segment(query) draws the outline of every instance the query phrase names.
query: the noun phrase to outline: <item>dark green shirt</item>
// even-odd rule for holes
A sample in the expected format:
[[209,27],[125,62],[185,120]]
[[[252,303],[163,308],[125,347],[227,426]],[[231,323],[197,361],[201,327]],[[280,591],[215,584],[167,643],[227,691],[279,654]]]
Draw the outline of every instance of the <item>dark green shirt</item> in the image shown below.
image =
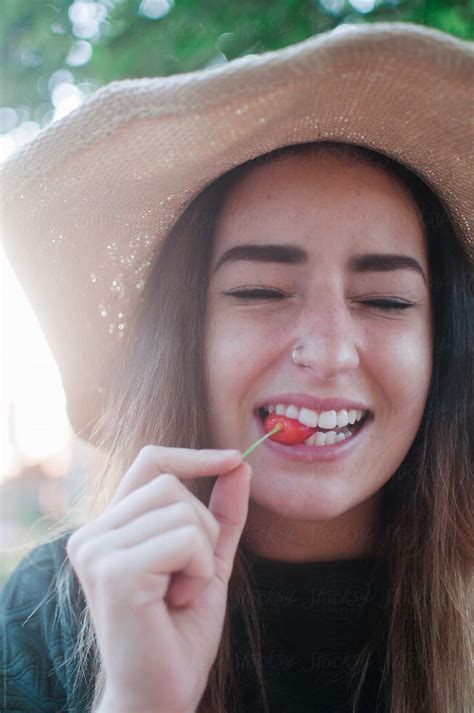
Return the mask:
[[[255,590],[263,637],[263,660],[265,681],[272,713],[349,713],[350,686],[349,677],[353,662],[384,605],[385,571],[380,561],[370,558],[298,564],[278,562],[252,556],[252,568],[255,578]],[[65,546],[70,531],[54,541],[36,548],[24,558],[7,580],[2,590],[2,634],[3,710],[26,713],[88,713],[90,707],[91,687],[87,669],[76,699],[72,698],[72,682],[75,670],[71,655],[77,636],[79,615],[84,605],[82,591],[75,575],[71,576],[71,590],[78,616],[71,622],[56,607],[54,576],[66,558]],[[261,712],[253,670],[253,657],[244,634],[239,612],[230,610],[237,666],[246,713]],[[363,695],[361,712],[385,711],[385,694],[383,688],[378,708],[376,702],[380,678],[380,662],[376,661],[371,667]]]

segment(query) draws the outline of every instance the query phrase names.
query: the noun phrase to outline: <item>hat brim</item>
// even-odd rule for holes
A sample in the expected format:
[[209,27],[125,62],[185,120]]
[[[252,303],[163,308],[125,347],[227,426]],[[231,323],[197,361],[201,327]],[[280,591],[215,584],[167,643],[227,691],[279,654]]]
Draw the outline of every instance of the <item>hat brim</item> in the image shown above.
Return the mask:
[[68,414],[74,430],[87,440],[103,405],[104,383],[122,345],[127,326],[149,272],[151,261],[177,217],[205,186],[234,166],[286,144],[328,140],[367,146],[397,160],[415,172],[433,189],[447,210],[468,260],[473,258],[473,206],[470,176],[473,154],[473,44],[441,32],[408,23],[379,23],[341,27],[281,50],[243,57],[218,67],[170,77],[118,81],[99,90],[72,113],[45,129],[37,138],[14,154],[2,167],[4,249],[36,313],[60,369],[68,404]]

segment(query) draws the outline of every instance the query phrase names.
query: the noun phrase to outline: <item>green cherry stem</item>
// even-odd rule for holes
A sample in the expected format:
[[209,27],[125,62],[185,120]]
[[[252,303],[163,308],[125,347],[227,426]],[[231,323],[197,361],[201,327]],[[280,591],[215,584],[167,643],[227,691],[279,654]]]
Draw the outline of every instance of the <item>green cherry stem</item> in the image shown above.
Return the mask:
[[259,445],[265,440],[272,435],[282,429],[282,424],[278,424],[269,432],[261,437],[247,448],[243,453],[243,460]]

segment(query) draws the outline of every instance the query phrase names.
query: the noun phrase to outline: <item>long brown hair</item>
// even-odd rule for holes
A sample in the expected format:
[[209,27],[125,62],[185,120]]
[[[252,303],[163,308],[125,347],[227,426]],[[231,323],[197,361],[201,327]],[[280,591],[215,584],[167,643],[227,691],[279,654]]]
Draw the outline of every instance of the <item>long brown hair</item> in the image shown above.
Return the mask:
[[[382,168],[409,188],[422,218],[428,245],[434,320],[433,373],[422,423],[406,457],[383,489],[382,510],[383,533],[377,547],[387,566],[387,595],[383,612],[353,670],[354,710],[371,660],[384,640],[384,681],[391,713],[468,713],[471,698],[470,667],[472,648],[469,633],[472,616],[470,588],[472,577],[472,436],[467,427],[472,397],[473,294],[469,264],[442,204],[420,178],[393,160],[367,148],[324,142],[282,148],[235,168],[206,188],[190,205],[172,229],[152,269],[127,336],[120,362],[116,364],[107,386],[107,406],[93,434],[104,456],[83,492],[83,523],[97,518],[109,503],[122,477],[144,444],[200,448],[209,446],[202,364],[208,264],[214,230],[227,192],[236,181],[259,164],[289,154],[326,151],[350,162],[368,162]],[[80,628],[73,658],[77,685],[84,680],[94,681],[93,706],[100,700],[104,681],[99,652],[87,604],[79,613],[77,601],[70,598],[75,575],[66,558],[56,580],[57,607]],[[228,612],[219,649],[198,713],[233,713],[239,711],[239,693]],[[263,680],[259,625],[250,571],[244,550],[239,546],[229,587],[229,604],[240,609],[251,648],[264,709],[268,711]],[[185,480],[187,487],[207,506],[215,479]]]

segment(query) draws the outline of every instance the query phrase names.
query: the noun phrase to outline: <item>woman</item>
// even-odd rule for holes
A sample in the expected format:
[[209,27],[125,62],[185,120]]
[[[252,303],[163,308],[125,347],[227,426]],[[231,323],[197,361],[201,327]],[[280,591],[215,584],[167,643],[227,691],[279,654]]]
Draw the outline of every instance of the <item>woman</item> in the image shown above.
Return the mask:
[[[469,587],[472,576],[469,469],[472,450],[466,427],[471,393],[472,296],[469,268],[472,251],[466,222],[472,211],[452,150],[466,130],[460,117],[435,157],[426,157],[429,137],[415,150],[413,138],[426,116],[413,117],[397,150],[390,150],[390,130],[375,142],[388,108],[375,86],[361,99],[362,80],[350,96],[333,100],[332,115],[352,123],[335,143],[316,131],[312,114],[306,141],[288,139],[307,109],[292,109],[286,127],[277,108],[296,90],[303,101],[306,88],[294,78],[326,69],[331,51],[335,85],[351,68],[357,75],[369,45],[374,63],[369,78],[381,86],[407,62],[422,58],[406,91],[432,75],[435,55],[458,67],[457,92],[468,61],[461,44],[421,28],[377,26],[328,35],[268,56],[267,64],[234,62],[235,74],[218,71],[196,91],[206,110],[214,76],[232,87],[205,125],[227,146],[240,139],[242,161],[236,161],[205,144],[186,158],[186,168],[194,177],[212,154],[215,175],[198,190],[172,183],[153,219],[159,226],[151,260],[143,272],[134,253],[141,245],[109,240],[115,219],[127,213],[129,239],[144,218],[152,161],[120,177],[113,191],[90,171],[84,177],[80,156],[42,180],[47,195],[30,208],[38,235],[47,212],[39,202],[58,207],[67,199],[64,182],[76,185],[75,204],[59,211],[52,246],[40,246],[68,269],[67,324],[79,304],[85,308],[74,345],[77,352],[88,329],[98,340],[79,354],[95,353],[96,361],[80,363],[56,337],[51,312],[43,318],[57,349],[75,426],[102,448],[105,458],[89,492],[91,510],[83,525],[34,551],[33,563],[23,562],[5,586],[8,694],[13,706],[46,711],[45,702],[102,711],[193,711],[308,710],[468,711],[469,699]],[[273,144],[257,152],[243,123],[226,117],[233,107],[229,98],[243,76],[255,80],[244,88],[250,98],[257,87]],[[268,413],[304,422],[313,431],[305,443],[286,445],[267,439],[245,461],[243,450],[264,433]],[[92,287],[113,277],[110,297],[121,292],[120,323],[107,331],[125,334],[110,347],[88,307],[100,294]],[[91,426],[83,386],[99,385],[99,347],[116,354],[113,370],[101,388],[104,401]],[[89,253],[105,248],[95,273],[71,247],[89,221],[101,216],[106,223],[85,244]],[[95,159],[121,160],[132,139],[118,129],[95,146]],[[355,100],[372,99],[371,137],[352,134],[358,115]],[[187,194],[187,205],[171,221],[165,198],[176,204]],[[139,273],[147,274],[138,299],[126,291]],[[434,133],[450,123],[439,107],[432,121]],[[169,120],[180,137],[189,111]],[[424,180],[392,158],[405,154]],[[31,291],[46,289],[36,263]],[[129,190],[143,202],[119,205]],[[183,109],[195,87],[177,93]],[[86,112],[71,119],[70,132],[79,129]],[[20,660],[28,661],[30,674],[14,671]],[[447,72],[437,92],[455,85]],[[89,295],[76,273],[88,272]],[[443,184],[451,170],[456,193]],[[365,142],[385,148],[386,154],[363,147]],[[25,630],[25,611],[37,616]],[[98,311],[111,315],[103,296]],[[97,105],[107,115],[107,94]],[[323,117],[327,104],[317,99]],[[20,679],[29,691],[18,693]],[[101,186],[100,200],[91,196]]]

